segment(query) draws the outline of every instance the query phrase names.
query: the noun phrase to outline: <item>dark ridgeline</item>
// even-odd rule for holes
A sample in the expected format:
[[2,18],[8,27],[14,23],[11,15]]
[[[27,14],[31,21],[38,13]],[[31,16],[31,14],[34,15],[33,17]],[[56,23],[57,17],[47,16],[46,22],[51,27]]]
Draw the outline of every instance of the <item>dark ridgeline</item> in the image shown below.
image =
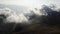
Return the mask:
[[[42,16],[43,21],[41,22],[44,23],[42,22],[52,25],[58,25],[59,27],[60,23],[60,11],[57,11],[53,10],[47,6],[45,5],[43,5],[42,11],[43,9],[46,13],[47,12],[48,15],[46,16]],[[45,19],[45,17],[46,17],[46,18]]]
[[[43,15],[39,16],[40,15],[35,15],[35,14],[28,17],[30,17],[29,21],[30,20],[35,23],[36,22],[43,23],[51,25],[58,25],[59,27],[60,23],[60,11],[59,10],[57,11],[50,8],[49,6],[43,5],[41,10],[40,8],[40,11],[44,13],[45,11],[48,15],[47,16]],[[37,8],[34,9],[37,10]],[[34,12],[32,11],[31,11],[32,13]]]

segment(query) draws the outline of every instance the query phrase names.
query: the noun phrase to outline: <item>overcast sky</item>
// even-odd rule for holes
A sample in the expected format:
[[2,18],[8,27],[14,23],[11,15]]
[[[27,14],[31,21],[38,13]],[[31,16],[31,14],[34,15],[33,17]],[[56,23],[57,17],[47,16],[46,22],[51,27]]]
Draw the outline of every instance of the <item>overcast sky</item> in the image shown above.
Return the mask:
[[42,4],[55,4],[60,5],[60,0],[0,0],[1,5],[2,4],[13,5],[20,5],[30,7],[38,7]]

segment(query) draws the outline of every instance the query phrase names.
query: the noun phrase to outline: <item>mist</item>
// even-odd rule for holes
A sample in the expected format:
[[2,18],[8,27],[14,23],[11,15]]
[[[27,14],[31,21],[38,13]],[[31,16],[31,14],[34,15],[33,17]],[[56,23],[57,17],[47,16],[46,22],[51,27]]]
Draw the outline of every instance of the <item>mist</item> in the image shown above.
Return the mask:
[[[20,10],[20,14],[18,11],[12,10],[12,9],[8,7],[4,8],[0,8],[0,22],[1,26],[0,24],[1,28],[0,26],[1,29],[0,30],[2,34],[6,33],[7,34],[11,33],[12,32],[17,32],[23,30],[24,27],[25,29],[25,27],[34,23],[40,23],[38,24],[42,23],[55,26],[59,26],[60,24],[60,9],[59,11],[60,8],[56,7],[54,6],[56,5],[50,5],[52,6],[46,5],[42,5],[40,9],[38,8],[30,9],[26,12],[27,11],[23,12],[25,11],[21,12]],[[22,10],[24,10],[23,8]],[[56,10],[56,8],[57,8],[57,9]]]

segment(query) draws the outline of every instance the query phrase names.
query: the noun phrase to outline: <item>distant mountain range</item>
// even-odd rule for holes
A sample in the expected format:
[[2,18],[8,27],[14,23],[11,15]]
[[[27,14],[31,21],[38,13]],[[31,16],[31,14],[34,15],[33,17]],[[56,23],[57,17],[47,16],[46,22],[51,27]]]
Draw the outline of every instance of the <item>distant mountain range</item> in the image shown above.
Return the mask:
[[27,11],[28,8],[24,6],[23,6],[11,5],[0,4],[0,8],[2,9],[5,8],[9,8],[14,11],[17,11],[19,13]]

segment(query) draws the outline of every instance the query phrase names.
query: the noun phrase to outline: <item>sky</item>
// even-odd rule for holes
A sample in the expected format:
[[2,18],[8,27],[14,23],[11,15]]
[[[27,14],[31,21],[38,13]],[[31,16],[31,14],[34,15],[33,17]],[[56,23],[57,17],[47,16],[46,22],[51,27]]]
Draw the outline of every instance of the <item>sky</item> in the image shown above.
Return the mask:
[[33,8],[41,6],[43,4],[56,4],[60,6],[60,0],[0,0],[0,4],[12,5],[16,5],[29,7]]

